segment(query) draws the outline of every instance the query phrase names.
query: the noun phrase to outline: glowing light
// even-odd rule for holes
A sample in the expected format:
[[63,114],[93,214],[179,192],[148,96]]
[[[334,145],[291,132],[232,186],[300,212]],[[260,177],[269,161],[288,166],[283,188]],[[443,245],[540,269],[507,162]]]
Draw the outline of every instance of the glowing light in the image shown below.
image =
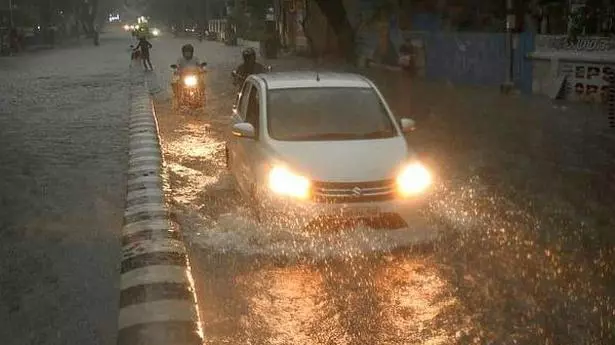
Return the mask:
[[198,81],[196,76],[192,75],[191,75],[184,78],[184,84],[189,87],[193,87],[197,85]]
[[397,178],[397,182],[398,192],[404,197],[414,196],[424,192],[432,185],[432,176],[428,169],[420,163],[416,162],[409,165],[404,168]]
[[160,34],[160,30],[155,28],[153,29],[152,30],[152,35],[155,36],[159,36]]
[[283,167],[274,167],[269,174],[269,187],[274,193],[298,198],[305,199],[309,196],[310,186],[310,182],[307,178],[295,174]]

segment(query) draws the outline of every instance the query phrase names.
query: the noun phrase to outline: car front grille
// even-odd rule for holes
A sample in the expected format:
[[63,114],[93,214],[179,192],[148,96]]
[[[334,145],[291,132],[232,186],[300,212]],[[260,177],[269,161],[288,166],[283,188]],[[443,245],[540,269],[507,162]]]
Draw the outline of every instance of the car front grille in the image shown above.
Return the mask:
[[358,182],[328,182],[314,181],[312,184],[312,200],[321,203],[348,203],[369,202],[386,201],[395,198],[396,189],[394,180],[382,180],[380,181]]

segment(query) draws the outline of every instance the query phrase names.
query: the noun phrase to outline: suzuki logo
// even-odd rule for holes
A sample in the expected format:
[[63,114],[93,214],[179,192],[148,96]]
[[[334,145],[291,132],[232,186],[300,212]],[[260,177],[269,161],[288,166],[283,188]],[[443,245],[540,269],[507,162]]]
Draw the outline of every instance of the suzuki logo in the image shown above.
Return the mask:
[[356,196],[361,196],[363,194],[362,189],[358,187],[354,187],[352,190],[353,195]]

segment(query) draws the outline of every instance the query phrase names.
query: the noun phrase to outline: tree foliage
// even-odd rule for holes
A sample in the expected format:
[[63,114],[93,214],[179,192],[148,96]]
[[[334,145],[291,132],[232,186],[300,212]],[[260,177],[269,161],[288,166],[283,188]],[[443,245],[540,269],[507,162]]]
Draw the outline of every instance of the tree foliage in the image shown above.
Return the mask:
[[[106,18],[107,14],[121,4],[119,0],[15,0],[14,2],[24,15],[33,18],[42,26],[67,24],[68,18],[74,18],[86,33],[91,33],[96,25],[100,25]],[[22,25],[25,23],[15,23],[15,25]]]

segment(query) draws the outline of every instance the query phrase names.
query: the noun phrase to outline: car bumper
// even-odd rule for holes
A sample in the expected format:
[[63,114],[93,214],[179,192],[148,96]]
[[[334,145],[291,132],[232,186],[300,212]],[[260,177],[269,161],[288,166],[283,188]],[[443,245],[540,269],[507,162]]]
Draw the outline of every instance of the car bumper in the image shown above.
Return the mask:
[[269,222],[294,228],[305,228],[320,220],[339,219],[344,220],[380,218],[389,216],[400,217],[409,225],[415,220],[419,212],[425,209],[428,202],[427,196],[410,199],[395,199],[386,201],[346,203],[319,203],[307,200],[300,200],[269,195],[260,199],[261,212],[263,220]]

